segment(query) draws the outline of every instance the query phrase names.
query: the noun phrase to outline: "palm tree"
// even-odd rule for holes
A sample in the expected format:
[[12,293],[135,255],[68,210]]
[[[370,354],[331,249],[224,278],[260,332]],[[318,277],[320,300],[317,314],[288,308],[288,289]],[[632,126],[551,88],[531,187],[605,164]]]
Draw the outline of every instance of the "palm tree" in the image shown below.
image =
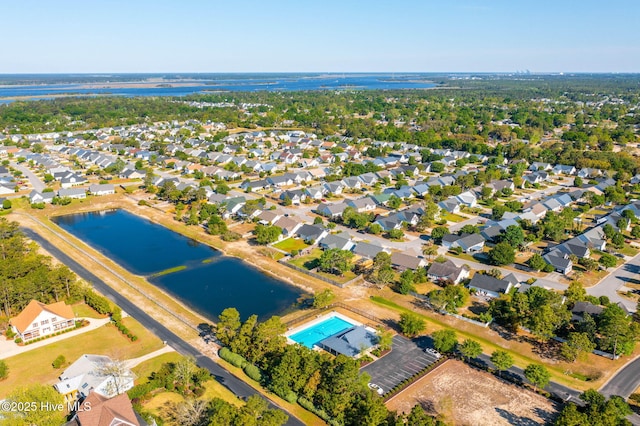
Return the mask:
[[436,254],[437,256],[438,251],[437,247],[432,244],[427,244],[423,246],[422,251],[423,255],[427,256],[430,261]]

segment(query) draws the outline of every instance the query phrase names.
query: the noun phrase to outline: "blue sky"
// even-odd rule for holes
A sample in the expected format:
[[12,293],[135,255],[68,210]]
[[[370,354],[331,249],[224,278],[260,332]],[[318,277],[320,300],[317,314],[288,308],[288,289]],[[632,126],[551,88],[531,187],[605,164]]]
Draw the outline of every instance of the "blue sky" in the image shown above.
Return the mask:
[[527,69],[536,72],[640,72],[640,0],[451,0],[387,0],[297,0],[176,1],[150,0],[40,0],[0,1],[2,21],[0,45],[0,73],[217,72],[446,72],[507,72]]

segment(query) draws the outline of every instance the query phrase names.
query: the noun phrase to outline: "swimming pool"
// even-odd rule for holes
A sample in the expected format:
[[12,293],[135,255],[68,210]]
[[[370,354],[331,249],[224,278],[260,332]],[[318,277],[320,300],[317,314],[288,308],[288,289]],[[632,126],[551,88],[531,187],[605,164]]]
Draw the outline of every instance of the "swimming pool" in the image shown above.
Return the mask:
[[328,337],[335,335],[356,325],[336,316],[333,316],[320,322],[289,336],[290,339],[309,348],[313,348],[314,345]]

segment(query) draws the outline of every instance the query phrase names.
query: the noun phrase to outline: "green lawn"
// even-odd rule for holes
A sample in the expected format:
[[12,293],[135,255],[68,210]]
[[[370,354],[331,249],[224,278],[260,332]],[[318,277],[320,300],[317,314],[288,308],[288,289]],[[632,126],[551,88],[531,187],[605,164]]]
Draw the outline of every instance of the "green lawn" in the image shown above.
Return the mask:
[[82,354],[95,354],[106,355],[121,359],[135,358],[157,350],[163,346],[160,340],[145,329],[138,322],[131,318],[124,318],[123,322],[131,332],[139,337],[136,342],[132,342],[112,325],[108,325],[76,336],[49,344],[6,359],[9,370],[9,377],[3,381],[0,387],[0,398],[4,398],[17,387],[34,383],[47,384],[54,384],[63,369],[55,370],[51,364],[57,356],[63,355],[68,363],[75,362]]
[[273,247],[284,251],[289,253],[295,250],[302,250],[310,246],[305,243],[302,239],[288,238],[284,240],[273,245]]
[[149,377],[153,372],[158,371],[163,364],[171,362],[176,362],[183,358],[183,356],[176,352],[172,352],[168,353],[165,353],[141,363],[131,370],[137,375],[136,384],[141,384],[149,381]]
[[447,212],[443,212],[441,215],[441,219],[444,219],[450,222],[455,222],[455,223],[463,221],[468,219],[469,218],[465,217],[455,214]]
[[303,256],[299,256],[294,259],[290,260],[290,263],[301,268],[309,270],[313,269],[315,262],[322,254],[322,250],[319,248],[313,248],[310,254]]
[[84,303],[79,303],[71,306],[74,313],[77,317],[92,318],[104,318],[107,316],[98,313],[92,308]]

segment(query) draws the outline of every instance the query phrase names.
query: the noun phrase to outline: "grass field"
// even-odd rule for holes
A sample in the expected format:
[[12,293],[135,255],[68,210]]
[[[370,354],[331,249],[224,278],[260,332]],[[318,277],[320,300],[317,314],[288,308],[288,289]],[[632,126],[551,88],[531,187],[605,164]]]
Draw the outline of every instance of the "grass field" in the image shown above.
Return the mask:
[[322,252],[321,248],[313,248],[310,254],[303,256],[296,257],[295,259],[290,260],[290,263],[294,265],[308,270],[313,269],[316,260],[321,256]]
[[137,375],[136,384],[148,383],[149,377],[153,372],[158,371],[163,364],[173,362],[177,362],[184,357],[176,352],[172,352],[168,353],[165,353],[141,363],[131,370]]
[[102,318],[106,318],[106,315],[102,315],[97,312],[92,308],[84,303],[81,303],[72,305],[72,309],[74,313],[77,317],[91,318],[95,318],[97,319]]
[[300,239],[288,238],[272,246],[279,249],[289,253],[294,250],[302,250],[310,246]]
[[112,325],[103,326],[95,330],[41,347],[9,358],[5,360],[9,368],[9,375],[0,388],[0,398],[4,398],[17,387],[34,383],[47,384],[53,384],[64,369],[57,370],[52,367],[52,363],[57,356],[63,355],[68,363],[75,362],[82,354],[95,354],[106,355],[120,359],[135,358],[159,349],[163,346],[160,340],[145,329],[136,321],[131,318],[124,318],[123,322],[139,339],[133,343]]

